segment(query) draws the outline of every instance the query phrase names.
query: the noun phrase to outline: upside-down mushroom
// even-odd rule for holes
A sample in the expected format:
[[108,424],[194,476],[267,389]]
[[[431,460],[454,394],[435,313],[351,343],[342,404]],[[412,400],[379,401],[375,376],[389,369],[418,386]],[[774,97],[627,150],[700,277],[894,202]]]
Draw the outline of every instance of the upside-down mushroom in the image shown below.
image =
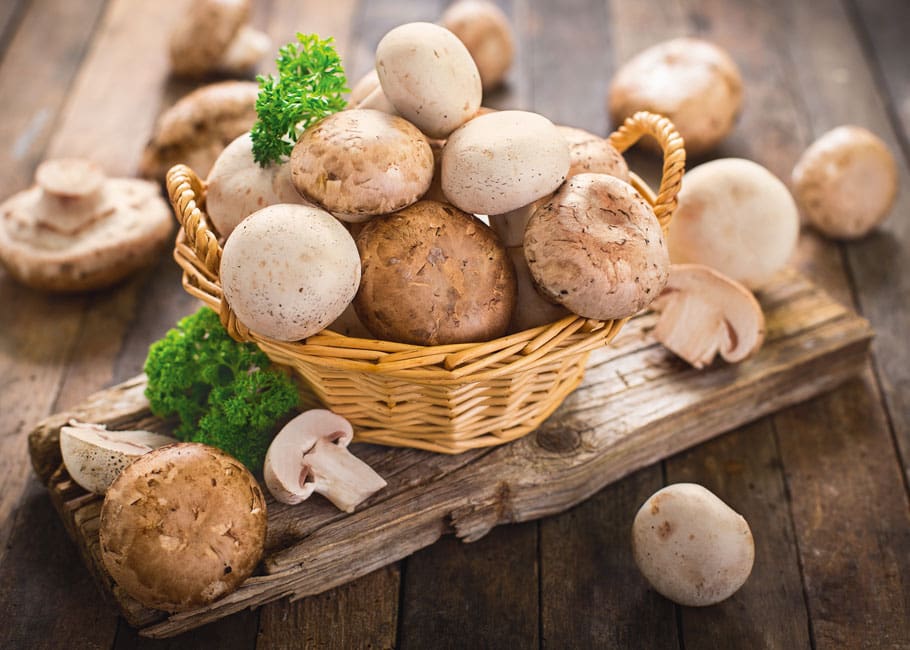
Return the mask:
[[279,502],[292,505],[304,501],[315,492],[321,494],[343,511],[351,512],[368,497],[386,485],[386,481],[365,463],[353,455],[347,448],[353,437],[353,428],[346,419],[328,410],[314,409],[302,413],[290,421],[273,440],[267,453],[264,466],[264,477],[268,489]]
[[763,343],[765,332],[765,319],[759,303],[747,288],[706,266],[694,264],[677,264],[671,266],[668,285],[650,307],[661,314],[653,334],[664,346],[696,368],[702,368],[711,363],[718,352],[724,360],[732,363],[741,361],[756,353]]

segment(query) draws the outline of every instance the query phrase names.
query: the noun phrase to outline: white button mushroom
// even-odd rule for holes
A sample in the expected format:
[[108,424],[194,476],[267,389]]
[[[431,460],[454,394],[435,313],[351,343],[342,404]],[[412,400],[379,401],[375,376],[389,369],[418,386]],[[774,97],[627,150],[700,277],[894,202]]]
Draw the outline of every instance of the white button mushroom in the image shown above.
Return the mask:
[[361,78],[352,88],[350,95],[348,109],[373,109],[393,115],[399,114],[382,90],[376,70],[372,69]]
[[459,0],[447,8],[440,20],[440,24],[458,37],[465,45],[476,64],[481,78],[483,90],[488,91],[501,84],[513,62],[515,50],[514,37],[511,26],[505,14],[498,6],[485,0]]
[[654,337],[670,350],[696,368],[701,368],[711,363],[718,351],[727,362],[741,362],[759,350],[764,339],[765,320],[759,303],[747,288],[706,266],[691,264],[671,265],[669,282],[659,297],[652,303],[651,308],[662,315],[653,331]]
[[792,172],[792,187],[799,208],[813,226],[827,236],[842,239],[860,238],[867,234],[886,218],[894,204],[898,189],[898,169],[893,156],[884,142],[868,130],[855,126],[841,126],[822,135],[803,153]]
[[260,334],[283,341],[299,340],[320,331],[342,314],[355,295],[360,281],[360,261],[354,241],[343,225],[329,213],[309,206],[279,204],[264,208],[247,217],[234,231],[225,244],[220,269],[220,275],[224,296],[241,323]]
[[524,249],[529,268],[537,286],[545,297],[564,306],[574,313],[587,318],[606,320],[630,316],[645,308],[660,293],[667,281],[669,260],[660,225],[652,209],[631,185],[607,174],[580,174],[567,181],[553,197],[534,212],[525,230]]
[[632,526],[632,546],[634,560],[646,579],[659,593],[679,604],[689,606],[703,606],[717,603],[729,597],[743,585],[751,572],[754,560],[754,544],[752,534],[746,520],[707,489],[697,484],[680,483],[665,487],[650,497],[638,511]]
[[63,462],[71,478],[84,489],[97,494],[103,494],[124,468],[140,456],[165,445],[178,442],[172,437],[141,430],[108,431],[105,426],[71,421],[69,425],[61,428],[59,440]]
[[668,239],[672,263],[695,263],[709,266],[752,289],[759,288],[787,263],[795,248],[799,232],[799,217],[795,202],[786,186],[767,169],[749,160],[730,158],[715,160],[698,166],[685,174],[678,198],[678,205]]
[[467,212],[476,214],[497,215],[525,206],[557,189],[566,178],[570,165],[568,144],[550,120],[538,114],[524,111],[499,111],[477,117],[452,133],[443,149],[441,165],[441,181],[443,192],[452,204]]
[[269,447],[264,464],[264,477],[268,489],[279,502],[293,505],[301,502],[316,492],[327,498],[338,508],[346,512],[353,512],[357,505],[386,485],[386,481],[365,463],[353,455],[347,448],[353,437],[353,429],[345,418],[325,409],[313,409],[302,413],[290,421],[276,436]]
[[425,136],[404,118],[369,109],[354,109],[333,114],[308,129],[300,136],[291,156],[292,179],[297,191],[347,222],[363,222],[374,216],[399,210],[417,201],[428,189],[432,181],[434,165],[433,154]]
[[449,30],[430,23],[416,22],[398,26],[386,34],[378,44],[376,54],[376,68],[383,91],[400,114],[431,138],[444,138],[475,115],[481,104],[482,94],[480,74],[475,63],[464,44]]
[[253,160],[251,133],[247,132],[236,139],[225,148],[213,165],[206,182],[206,213],[221,236],[227,238],[242,220],[254,212],[270,205],[282,203],[309,204],[297,191],[292,182],[290,163],[271,163],[263,168]]
[[715,44],[697,38],[679,38],[654,45],[638,54],[621,67],[611,83],[608,101],[610,114],[614,124],[621,124],[625,119],[641,109],[666,116],[672,121],[685,141],[687,154],[699,155],[708,151],[721,141],[732,129],[739,112],[742,101],[742,80],[739,70],[730,55]]

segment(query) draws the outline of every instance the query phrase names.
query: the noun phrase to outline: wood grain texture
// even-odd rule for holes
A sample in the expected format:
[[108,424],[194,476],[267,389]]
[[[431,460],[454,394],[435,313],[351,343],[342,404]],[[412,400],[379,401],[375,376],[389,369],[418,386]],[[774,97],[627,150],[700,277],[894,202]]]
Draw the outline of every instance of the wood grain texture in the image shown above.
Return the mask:
[[[782,275],[777,290],[765,293],[769,337],[762,352],[748,363],[735,367],[719,365],[702,374],[685,367],[652,342],[645,332],[653,325],[653,315],[635,319],[615,347],[593,354],[588,377],[551,420],[535,434],[511,444],[471,456],[442,456],[414,450],[382,449],[387,465],[379,470],[393,482],[404,476],[404,488],[376,494],[358,513],[326,521],[317,529],[282,531],[295,522],[271,515],[269,532],[288,546],[272,547],[264,562],[266,574],[249,579],[238,591],[207,608],[155,622],[156,616],[115,593],[127,617],[150,635],[170,635],[285,595],[301,596],[325,591],[416,552],[449,531],[467,541],[479,539],[497,524],[536,519],[571,507],[622,476],[760,415],[829,388],[854,372],[864,362],[869,332],[864,322],[830,301],[798,276]],[[110,586],[97,557],[97,544],[93,537],[99,500],[81,496],[62,471],[53,477],[50,487],[57,505],[102,583]],[[135,420],[148,421],[147,406],[136,381],[121,391],[114,389],[96,401],[98,411],[93,421],[105,421],[104,401],[118,402],[121,422],[132,394]],[[326,506],[317,499],[296,507],[296,520],[303,521]],[[36,428],[36,438],[53,434],[53,425]],[[393,458],[399,453],[404,465],[396,471]],[[414,463],[415,456],[423,456],[427,463]]]

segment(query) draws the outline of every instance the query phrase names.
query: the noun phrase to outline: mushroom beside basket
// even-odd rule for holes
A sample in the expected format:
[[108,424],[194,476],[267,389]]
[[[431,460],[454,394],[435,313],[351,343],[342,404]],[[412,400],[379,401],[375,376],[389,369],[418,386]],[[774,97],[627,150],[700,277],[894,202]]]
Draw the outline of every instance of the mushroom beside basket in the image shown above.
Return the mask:
[[[349,337],[327,330],[297,342],[282,342],[257,334],[241,324],[223,299],[218,276],[222,249],[204,212],[205,185],[189,167],[177,164],[167,175],[168,193],[181,226],[173,255],[183,270],[183,287],[216,311],[233,339],[254,342],[275,362],[293,368],[310,391],[301,397],[309,405],[320,403],[354,424],[356,441],[418,448],[446,454],[507,443],[535,430],[582,381],[589,352],[610,342],[628,319],[603,321],[574,316],[486,342],[425,346]],[[653,207],[665,236],[674,210],[685,164],[684,143],[669,119],[643,111],[632,116],[608,139],[622,153],[646,134],[655,137],[663,152],[662,178],[656,195],[633,173],[632,184]]]

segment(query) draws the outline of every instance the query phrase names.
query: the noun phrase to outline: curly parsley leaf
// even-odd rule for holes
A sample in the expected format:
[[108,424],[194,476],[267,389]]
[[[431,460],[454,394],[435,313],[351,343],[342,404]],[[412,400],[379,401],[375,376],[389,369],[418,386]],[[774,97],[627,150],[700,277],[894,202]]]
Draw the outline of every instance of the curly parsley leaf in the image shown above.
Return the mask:
[[291,43],[279,49],[279,55],[276,61],[278,75],[258,75],[259,93],[256,102],[257,120],[251,131],[254,160],[263,167],[290,155],[299,133],[323,118],[344,108],[346,103],[342,95],[348,91],[347,82],[340,58],[332,45],[332,37],[322,40],[317,35],[297,33],[297,43]]

